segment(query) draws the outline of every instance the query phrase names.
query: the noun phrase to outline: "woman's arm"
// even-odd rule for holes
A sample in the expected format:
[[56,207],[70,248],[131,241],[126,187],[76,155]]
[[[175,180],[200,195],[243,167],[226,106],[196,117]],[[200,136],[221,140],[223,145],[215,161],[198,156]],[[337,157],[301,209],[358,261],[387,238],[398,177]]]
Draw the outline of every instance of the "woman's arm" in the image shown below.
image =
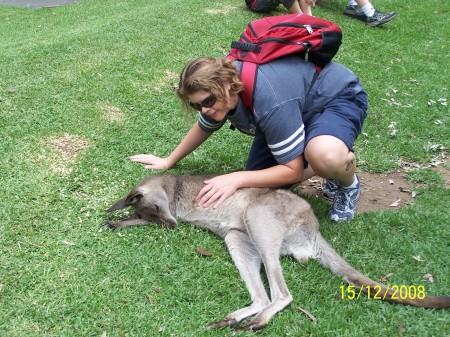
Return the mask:
[[202,130],[196,122],[191,128],[184,138],[171,154],[167,158],[162,157],[158,157],[151,154],[141,154],[130,156],[131,161],[140,163],[145,164],[144,168],[147,169],[159,170],[160,169],[167,169],[172,167],[179,161],[192,152],[202,144],[213,133]]
[[253,171],[240,171],[218,176],[212,179],[205,181],[205,185],[197,196],[198,206],[208,207],[214,203],[214,208],[218,207],[239,188],[250,187],[268,187],[272,188],[279,187],[300,182],[303,174],[303,169],[304,161],[302,156],[300,156],[287,163],[274,166],[266,169]]

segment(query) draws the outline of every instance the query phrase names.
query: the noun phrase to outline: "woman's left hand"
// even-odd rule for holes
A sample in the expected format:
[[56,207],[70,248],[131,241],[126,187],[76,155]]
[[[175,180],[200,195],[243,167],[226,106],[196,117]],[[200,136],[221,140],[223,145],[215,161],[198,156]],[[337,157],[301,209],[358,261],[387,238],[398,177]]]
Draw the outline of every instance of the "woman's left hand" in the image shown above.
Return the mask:
[[239,172],[235,172],[230,174],[221,175],[208,180],[204,181],[205,185],[198,194],[196,199],[199,200],[198,205],[200,207],[204,207],[206,208],[215,203],[213,207],[215,209],[217,208],[229,197],[239,188],[239,181],[238,176]]

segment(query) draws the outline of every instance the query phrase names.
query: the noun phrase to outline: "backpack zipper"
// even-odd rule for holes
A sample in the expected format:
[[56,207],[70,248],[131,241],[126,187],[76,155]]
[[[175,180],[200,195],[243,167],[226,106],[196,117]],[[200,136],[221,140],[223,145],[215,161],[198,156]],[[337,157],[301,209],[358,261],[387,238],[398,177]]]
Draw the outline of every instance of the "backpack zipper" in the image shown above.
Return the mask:
[[326,26],[321,26],[313,25],[315,26],[302,24],[288,23],[278,23],[280,24],[273,25],[269,30],[279,27],[286,27],[303,28],[307,29],[307,30],[311,35],[314,31],[314,29],[317,29],[326,28]]
[[263,40],[256,44],[257,45],[259,46],[265,43],[275,42],[277,43],[289,45],[303,45],[305,49],[305,61],[309,61],[309,53],[312,48],[312,44],[308,41],[304,42],[295,42],[279,38],[269,38]]

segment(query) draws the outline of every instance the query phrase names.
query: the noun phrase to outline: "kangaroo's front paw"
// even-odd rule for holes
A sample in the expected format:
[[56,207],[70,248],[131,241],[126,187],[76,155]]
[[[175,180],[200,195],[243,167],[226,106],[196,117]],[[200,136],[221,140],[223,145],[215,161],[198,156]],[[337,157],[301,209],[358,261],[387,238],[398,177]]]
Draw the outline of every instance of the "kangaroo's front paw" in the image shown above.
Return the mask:
[[116,222],[112,221],[108,221],[100,225],[100,228],[106,227],[112,230],[114,230],[118,228],[118,226]]

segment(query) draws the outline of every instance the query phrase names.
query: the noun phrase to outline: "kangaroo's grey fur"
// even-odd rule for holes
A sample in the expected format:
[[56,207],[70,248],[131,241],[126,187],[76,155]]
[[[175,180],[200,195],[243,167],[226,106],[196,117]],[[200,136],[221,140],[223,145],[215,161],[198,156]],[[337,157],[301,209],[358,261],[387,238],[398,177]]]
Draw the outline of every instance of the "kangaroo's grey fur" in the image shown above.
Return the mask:
[[[146,178],[126,196],[106,211],[110,212],[130,206],[136,210],[131,220],[104,223],[111,228],[117,228],[158,222],[170,228],[176,228],[178,219],[212,231],[224,240],[235,264],[250,293],[252,304],[229,314],[223,319],[208,325],[213,327],[236,326],[246,318],[254,316],[251,321],[238,329],[242,330],[257,330],[265,327],[273,316],[291,303],[293,299],[284,280],[279,259],[282,255],[292,255],[295,259],[302,261],[313,258],[349,283],[366,291],[366,287],[381,286],[381,295],[386,293],[385,300],[421,307],[442,308],[450,306],[450,297],[438,297],[428,296],[424,299],[394,299],[392,290],[368,278],[353,268],[324,240],[319,231],[319,223],[310,206],[306,201],[290,191],[273,189],[258,189],[252,188],[240,189],[230,197],[217,209],[198,207],[196,197],[208,176],[156,174]],[[270,289],[270,298],[267,294],[260,276],[261,261],[265,267]]]

